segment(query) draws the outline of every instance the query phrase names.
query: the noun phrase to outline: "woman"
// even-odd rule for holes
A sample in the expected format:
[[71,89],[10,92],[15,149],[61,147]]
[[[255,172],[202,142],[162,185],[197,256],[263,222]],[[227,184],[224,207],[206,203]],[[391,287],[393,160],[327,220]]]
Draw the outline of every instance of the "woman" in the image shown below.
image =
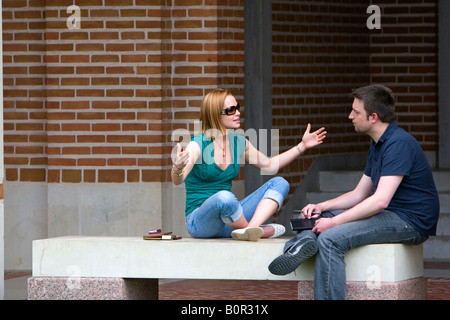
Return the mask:
[[205,96],[201,105],[200,118],[202,125],[202,134],[194,135],[184,150],[177,143],[177,152],[171,173],[173,183],[177,185],[186,182],[186,223],[189,234],[196,238],[232,237],[238,240],[248,240],[255,241],[262,237],[267,238],[281,236],[285,231],[284,227],[276,224],[261,225],[282,206],[283,202],[289,191],[289,186],[286,180],[280,177],[272,178],[256,191],[239,202],[231,191],[232,180],[238,175],[240,165],[239,160],[243,155],[246,161],[259,169],[274,172],[290,163],[306,150],[322,143],[326,133],[322,128],[310,134],[310,123],[299,144],[279,155],[269,158],[259,151],[244,137],[232,131],[240,129],[240,107],[235,98],[229,90],[217,89],[209,93]]

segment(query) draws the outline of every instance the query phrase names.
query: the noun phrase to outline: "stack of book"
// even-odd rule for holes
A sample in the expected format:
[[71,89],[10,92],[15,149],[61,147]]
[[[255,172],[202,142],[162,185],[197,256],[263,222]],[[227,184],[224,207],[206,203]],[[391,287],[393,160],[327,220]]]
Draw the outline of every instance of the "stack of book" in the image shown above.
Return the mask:
[[182,238],[177,236],[178,235],[173,235],[172,232],[163,232],[159,229],[155,229],[157,230],[153,230],[149,231],[148,235],[144,235],[143,238],[145,240],[178,240]]

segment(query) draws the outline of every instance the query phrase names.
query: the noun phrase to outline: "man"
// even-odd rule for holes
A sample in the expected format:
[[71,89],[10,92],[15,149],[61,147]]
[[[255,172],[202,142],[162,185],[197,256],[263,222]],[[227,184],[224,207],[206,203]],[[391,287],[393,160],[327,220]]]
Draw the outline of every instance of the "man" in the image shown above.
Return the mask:
[[370,136],[373,141],[368,153],[367,164],[363,175],[355,189],[336,198],[316,204],[309,204],[303,208],[302,217],[307,218],[320,216],[312,230],[302,232],[286,243],[283,255],[276,257],[268,267],[273,274],[284,275],[293,271],[306,259],[316,254],[314,293],[315,299],[346,299],[346,284],[344,254],[352,248],[377,243],[421,244],[431,235],[435,235],[439,213],[439,201],[433,178],[431,169],[423,152],[417,141],[409,134],[399,127],[394,119],[395,100],[390,89],[381,85],[372,85],[355,89],[352,94],[354,99],[349,119],[353,122],[356,132],[364,133]]

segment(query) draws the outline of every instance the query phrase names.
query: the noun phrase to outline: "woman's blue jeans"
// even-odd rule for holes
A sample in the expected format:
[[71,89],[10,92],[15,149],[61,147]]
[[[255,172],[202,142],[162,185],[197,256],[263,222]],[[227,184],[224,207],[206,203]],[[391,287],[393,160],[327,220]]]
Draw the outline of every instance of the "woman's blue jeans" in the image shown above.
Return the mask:
[[[318,236],[310,230],[301,232],[295,237],[287,242],[284,250],[285,252],[293,245],[305,237],[309,237],[317,240],[319,248],[315,258],[314,295],[315,299],[320,300],[342,300],[346,299],[346,276],[344,256],[347,251],[353,248],[370,244],[391,243],[397,243],[417,245],[423,242],[429,238],[421,234],[391,211],[383,210],[377,214],[365,219],[343,224],[327,230]],[[345,211],[343,210],[322,213],[322,217],[332,217]]]
[[226,238],[231,237],[231,233],[234,229],[226,225],[237,221],[243,214],[248,222],[251,220],[260,201],[265,198],[270,198],[278,203],[278,209],[282,207],[283,202],[289,191],[289,184],[284,178],[276,177],[271,179],[258,189],[248,196],[240,201],[238,201],[234,194],[228,191],[220,191],[209,198],[199,207],[186,216],[186,222],[187,230],[192,237],[197,238]]

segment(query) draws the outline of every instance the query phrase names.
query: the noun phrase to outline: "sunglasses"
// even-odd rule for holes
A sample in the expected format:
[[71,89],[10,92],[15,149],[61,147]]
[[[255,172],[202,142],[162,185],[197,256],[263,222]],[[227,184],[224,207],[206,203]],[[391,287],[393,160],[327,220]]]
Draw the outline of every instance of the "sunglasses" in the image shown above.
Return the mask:
[[240,110],[240,106],[238,102],[236,106],[231,106],[226,108],[222,110],[220,114],[223,115],[233,115],[238,111]]

